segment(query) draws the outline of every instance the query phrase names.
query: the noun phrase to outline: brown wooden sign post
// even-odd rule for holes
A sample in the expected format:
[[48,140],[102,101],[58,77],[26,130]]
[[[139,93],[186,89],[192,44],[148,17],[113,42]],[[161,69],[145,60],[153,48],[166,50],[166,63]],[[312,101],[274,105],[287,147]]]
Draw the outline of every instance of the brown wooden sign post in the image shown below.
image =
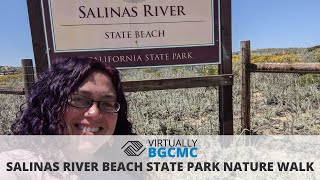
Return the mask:
[[41,1],[39,0],[27,0],[27,2],[29,18],[30,27],[31,31],[33,48],[37,75],[39,76],[40,74],[48,69],[48,63],[46,49],[46,44],[45,35],[42,18],[41,5]]
[[[222,13],[221,18],[221,44],[222,42],[221,49],[221,54],[222,62],[219,66],[219,74],[232,74],[232,48],[231,13],[231,0],[222,0],[220,9]],[[232,85],[225,86],[219,86],[219,114],[220,130],[220,134],[224,134],[226,135],[233,134],[233,110]],[[230,80],[232,80],[232,76],[230,76]]]
[[94,58],[114,67],[121,68],[159,67],[177,65],[196,65],[215,64],[219,65],[219,76],[212,76],[188,78],[164,79],[144,81],[124,82],[125,90],[132,91],[139,91],[196,87],[219,86],[219,108],[220,134],[233,134],[232,84],[233,80],[232,70],[231,31],[231,0],[203,0],[199,1],[189,0],[171,0],[166,1],[146,0],[142,2],[137,0],[128,1],[109,0],[105,1],[97,0],[80,1],[74,0],[27,0],[28,4],[30,22],[36,65],[38,74],[44,71],[57,58],[65,56],[86,56]]

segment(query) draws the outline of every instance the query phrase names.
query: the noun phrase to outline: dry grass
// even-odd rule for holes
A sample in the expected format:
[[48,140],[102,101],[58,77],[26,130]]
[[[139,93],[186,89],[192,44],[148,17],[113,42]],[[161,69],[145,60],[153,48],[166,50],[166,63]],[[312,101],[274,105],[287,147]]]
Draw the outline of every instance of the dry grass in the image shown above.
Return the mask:
[[0,94],[0,134],[8,134],[10,131],[10,126],[11,124],[14,120],[22,102],[23,102],[25,97],[20,95],[4,95]]

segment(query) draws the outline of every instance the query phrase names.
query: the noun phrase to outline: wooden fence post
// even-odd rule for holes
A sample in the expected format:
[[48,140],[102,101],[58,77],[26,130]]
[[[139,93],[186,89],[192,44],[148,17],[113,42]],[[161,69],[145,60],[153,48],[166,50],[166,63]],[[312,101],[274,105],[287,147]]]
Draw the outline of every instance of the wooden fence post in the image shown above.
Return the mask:
[[31,85],[33,85],[35,81],[34,76],[33,64],[31,59],[23,59],[21,61],[23,70],[24,82],[24,86],[25,94],[26,96]]
[[249,135],[251,131],[250,112],[250,71],[248,70],[248,66],[249,66],[251,62],[250,47],[250,41],[242,41],[241,44],[241,71],[242,69],[241,90],[241,131],[245,131],[245,134]]

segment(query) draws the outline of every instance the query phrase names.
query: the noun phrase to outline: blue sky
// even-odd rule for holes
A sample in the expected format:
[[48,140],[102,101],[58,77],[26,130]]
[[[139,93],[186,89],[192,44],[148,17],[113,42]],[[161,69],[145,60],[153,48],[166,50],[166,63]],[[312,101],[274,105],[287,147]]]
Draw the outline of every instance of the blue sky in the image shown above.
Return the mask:
[[[251,49],[272,48],[303,47],[308,47],[320,45],[320,0],[236,0],[232,0],[232,25],[233,51],[238,51],[240,46],[240,41],[245,40],[251,40]],[[0,13],[0,20],[1,24],[0,33],[0,65],[20,66],[20,60],[24,58],[29,58],[33,59],[33,53],[31,37],[27,9],[26,0],[1,0]]]

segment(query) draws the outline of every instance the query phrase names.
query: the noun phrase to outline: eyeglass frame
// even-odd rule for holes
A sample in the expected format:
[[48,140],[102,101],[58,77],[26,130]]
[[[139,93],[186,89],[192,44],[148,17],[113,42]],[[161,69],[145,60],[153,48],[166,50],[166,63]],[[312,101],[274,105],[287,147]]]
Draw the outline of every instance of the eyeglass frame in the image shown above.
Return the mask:
[[[86,96],[81,95],[77,94],[74,94],[70,95],[69,96],[67,102],[70,106],[78,108],[91,108],[94,102],[96,102],[99,109],[104,112],[109,113],[118,113],[121,107],[120,103],[119,103],[116,101],[96,101]],[[71,104],[72,98],[73,95],[74,97],[74,95],[82,97],[90,101],[90,104],[86,107],[82,107],[76,106],[73,104]],[[100,103],[102,102],[110,102],[114,103],[119,107],[115,110],[117,111],[106,111],[101,108],[100,107]]]

